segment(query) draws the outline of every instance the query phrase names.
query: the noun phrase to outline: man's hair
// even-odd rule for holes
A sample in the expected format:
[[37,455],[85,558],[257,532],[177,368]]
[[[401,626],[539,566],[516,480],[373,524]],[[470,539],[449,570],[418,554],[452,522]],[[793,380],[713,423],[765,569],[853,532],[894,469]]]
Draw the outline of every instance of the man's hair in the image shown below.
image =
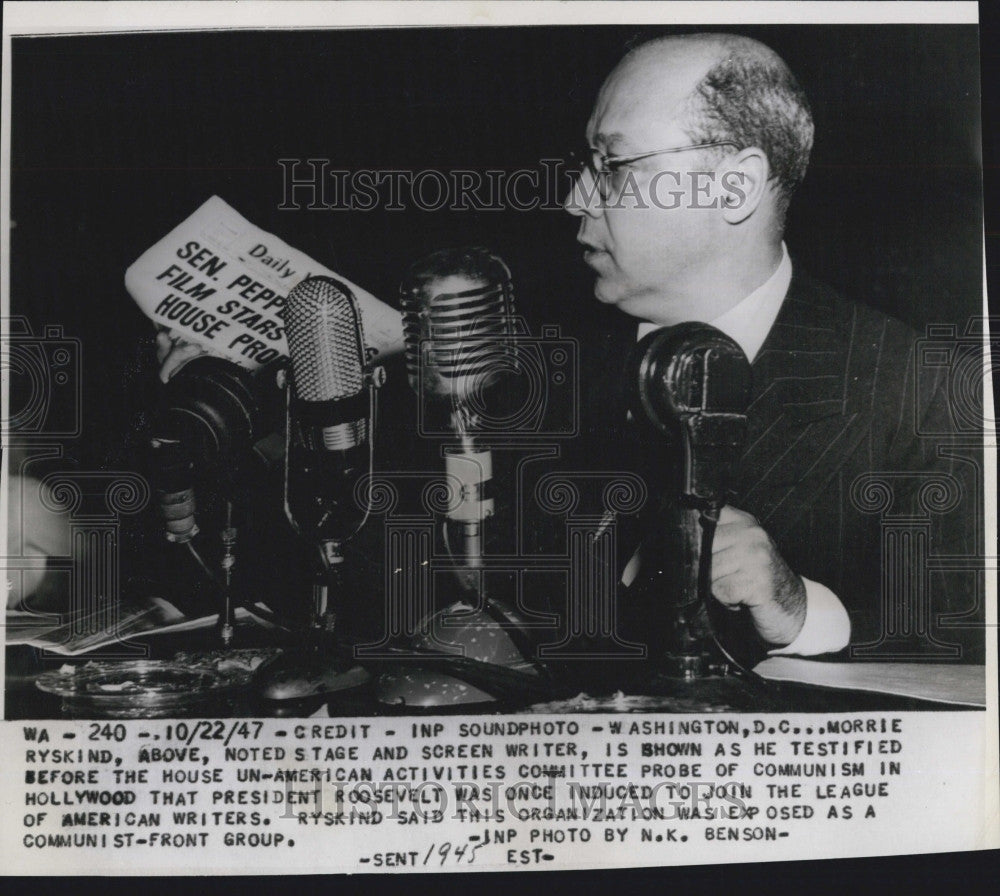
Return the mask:
[[[695,34],[682,37],[683,41],[718,46],[721,57],[697,84],[688,101],[688,124],[686,129],[693,142],[731,142],[741,149],[753,146],[763,150],[769,162],[771,179],[777,184],[778,219],[783,219],[791,197],[805,175],[813,142],[814,125],[807,97],[784,61],[768,46],[745,36],[725,34]],[[637,47],[640,52],[663,38]]]

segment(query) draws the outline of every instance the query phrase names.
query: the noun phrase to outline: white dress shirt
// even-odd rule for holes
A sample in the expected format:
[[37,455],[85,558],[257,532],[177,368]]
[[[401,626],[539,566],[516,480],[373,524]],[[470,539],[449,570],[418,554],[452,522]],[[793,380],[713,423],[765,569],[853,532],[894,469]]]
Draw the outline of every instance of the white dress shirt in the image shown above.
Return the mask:
[[[737,304],[709,323],[737,342],[751,362],[755,359],[777,317],[786,295],[792,276],[792,265],[786,246],[782,242],[782,259],[769,279]],[[806,656],[838,651],[847,646],[850,636],[850,621],[844,606],[835,594],[826,586],[803,577],[807,601],[806,619],[799,634],[791,644],[769,651],[774,655],[788,654]],[[629,585],[638,571],[638,554],[631,559],[622,576],[622,583]],[[640,322],[638,329],[637,339],[658,328],[656,324]]]

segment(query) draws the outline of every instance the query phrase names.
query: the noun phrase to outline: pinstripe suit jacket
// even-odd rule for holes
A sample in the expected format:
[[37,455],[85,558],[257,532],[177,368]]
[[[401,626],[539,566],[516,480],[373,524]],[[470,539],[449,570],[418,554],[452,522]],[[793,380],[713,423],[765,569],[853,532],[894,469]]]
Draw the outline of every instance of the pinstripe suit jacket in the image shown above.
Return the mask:
[[[948,400],[948,369],[918,365],[918,335],[903,324],[867,306],[847,301],[827,287],[796,271],[778,317],[752,366],[754,385],[749,412],[749,437],[736,474],[734,505],[756,517],[796,573],[829,586],[842,600],[852,619],[851,657],[879,659],[981,659],[983,638],[981,560],[981,434],[972,434],[965,444],[957,439]],[[583,354],[583,372],[603,372],[585,386],[581,441],[588,462],[604,469],[647,469],[658,448],[644,443],[625,419],[621,364],[635,340],[635,322],[618,313],[617,318]],[[617,556],[628,559],[632,548],[622,542]]]

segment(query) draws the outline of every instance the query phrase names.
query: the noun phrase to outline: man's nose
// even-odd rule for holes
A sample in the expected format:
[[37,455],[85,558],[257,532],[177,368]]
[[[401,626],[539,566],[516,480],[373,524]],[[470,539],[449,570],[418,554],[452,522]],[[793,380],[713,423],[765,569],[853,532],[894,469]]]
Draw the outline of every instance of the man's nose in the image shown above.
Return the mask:
[[576,217],[588,216],[597,218],[603,211],[603,205],[595,181],[588,171],[584,170],[575,177],[563,203],[564,210]]

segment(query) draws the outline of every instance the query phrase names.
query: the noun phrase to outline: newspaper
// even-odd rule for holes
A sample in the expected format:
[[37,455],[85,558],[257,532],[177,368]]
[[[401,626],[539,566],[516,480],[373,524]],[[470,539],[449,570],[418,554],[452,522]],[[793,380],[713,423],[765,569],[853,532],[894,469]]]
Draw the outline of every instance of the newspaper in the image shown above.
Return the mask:
[[315,276],[333,277],[348,287],[359,303],[369,355],[383,359],[402,351],[402,327],[399,313],[356,285],[319,264],[275,236],[258,229],[217,196],[213,196],[136,261],[125,272],[125,286],[144,312],[158,325],[213,354],[252,370],[288,353],[282,320],[286,294],[303,279]]
[[[1000,845],[997,714],[996,445],[989,358],[996,342],[983,293],[978,11],[975,4],[553,3],[465,4],[5,4],[1,242],[4,373],[2,537],[8,604],[0,749],[0,866],[5,874],[91,876],[549,871],[716,866],[731,886],[734,864],[996,850]],[[401,369],[382,388],[393,415],[376,422],[399,468],[377,468],[351,496],[366,512],[339,591],[287,573],[286,492],[240,463],[216,464],[197,486],[207,579],[228,574],[233,531],[252,524],[219,516],[215,486],[269,520],[264,540],[236,542],[235,569],[246,592],[271,589],[264,617],[236,609],[255,636],[226,646],[215,632],[219,605],[184,616],[157,591],[195,573],[171,564],[140,434],[158,395],[153,325],[250,371],[287,352],[281,314],[289,289],[308,275],[334,276],[358,297],[369,353],[386,360],[404,351],[397,287],[413,260],[452,246],[485,246],[509,265],[518,303],[539,336],[523,331],[530,409],[499,421],[516,435],[463,451],[426,421]],[[662,484],[626,468],[624,436],[598,472],[583,464],[608,435],[579,421],[583,405],[621,418],[624,433],[645,410],[591,384],[613,380],[636,341],[702,319],[733,339],[755,376],[772,378],[754,400],[781,406],[745,447],[756,472],[725,500],[739,507],[714,532],[759,533],[752,553],[772,559],[773,585],[799,613],[759,664],[732,654],[713,615],[704,650],[632,661],[636,630],[618,627],[631,585],[657,575],[647,543],[615,528]],[[789,208],[784,241],[762,264],[726,265],[705,249],[725,240],[734,257],[782,216],[775,183],[800,179],[789,140],[728,142],[776,109],[769,101],[744,110],[745,90],[764,85],[785,97],[785,124],[802,139],[806,117],[782,69],[721,74],[700,86],[715,113],[693,130],[656,116],[689,107],[683,95],[658,103],[638,135],[608,111],[642,110],[642,93],[615,96],[608,74],[649,37],[721,31],[760,41],[783,59],[806,93],[816,138]],[[454,524],[497,523],[533,502],[557,522],[556,548],[535,521],[517,530],[523,541],[479,566],[455,562]],[[771,371],[773,321],[809,268],[833,286],[810,286],[811,307],[855,309],[835,325],[787,326],[782,347],[796,369]],[[887,432],[902,420],[936,473],[899,465],[858,472],[830,459],[892,450]],[[293,247],[320,230],[371,292]],[[863,304],[839,305],[839,291],[903,318],[917,331],[908,364],[895,323],[868,326]],[[515,580],[515,601],[434,603],[454,582],[488,597]],[[340,641],[343,623],[379,610],[385,630],[361,644]],[[758,589],[744,595],[732,582],[712,584],[746,618]],[[870,523],[870,541],[828,511],[839,501]],[[658,320],[646,293],[679,302],[677,320]],[[948,405],[946,425],[921,405],[925,388]],[[295,600],[316,610],[310,625],[281,617]],[[830,578],[808,573],[833,549],[842,559]],[[943,541],[953,519],[973,524],[967,540]],[[483,487],[506,464],[516,485]],[[851,393],[855,382],[876,382],[866,405]],[[286,433],[267,433],[280,469]],[[569,170],[562,144],[587,143]],[[578,447],[580,468],[549,471]],[[720,159],[737,166],[728,180],[710,177]],[[860,618],[879,630],[845,640]],[[105,659],[118,642],[141,653]],[[860,333],[849,353],[830,344]],[[268,205],[267,230],[250,219]]]
[[[75,613],[67,619],[8,610],[6,617],[6,642],[8,646],[27,645],[56,654],[72,657],[86,654],[104,647],[116,645],[129,638],[190,631],[214,626],[218,620],[218,613],[191,619],[170,603],[160,598],[150,597],[129,602],[120,601],[114,609],[117,618],[112,622],[94,613]],[[251,618],[251,610],[239,606],[233,613],[237,622]],[[102,616],[110,615],[107,608]]]

